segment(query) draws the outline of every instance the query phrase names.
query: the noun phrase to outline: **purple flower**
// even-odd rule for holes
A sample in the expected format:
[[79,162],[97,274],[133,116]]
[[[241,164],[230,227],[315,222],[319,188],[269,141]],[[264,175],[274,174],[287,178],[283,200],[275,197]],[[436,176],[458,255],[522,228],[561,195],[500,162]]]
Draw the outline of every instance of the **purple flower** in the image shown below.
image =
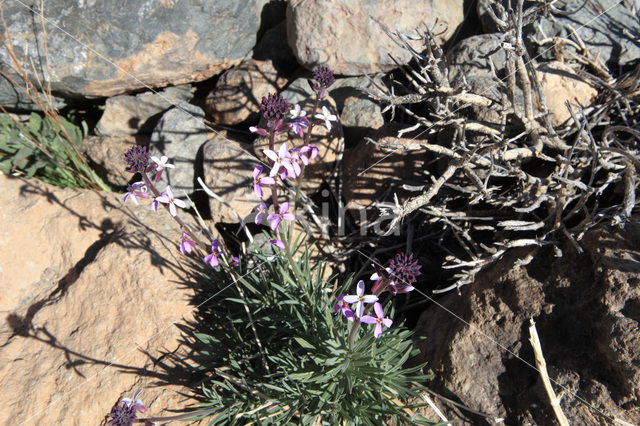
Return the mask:
[[218,267],[219,263],[218,256],[222,255],[223,252],[219,249],[219,242],[217,239],[212,241],[211,249],[212,253],[208,255],[204,258],[204,262],[210,265],[214,269]]
[[283,143],[277,153],[272,150],[268,149],[263,150],[264,154],[270,159],[274,162],[270,174],[271,178],[277,174],[281,167],[283,167],[292,174],[294,173],[293,167],[289,159],[290,155],[288,151],[286,143]]
[[267,220],[270,224],[271,229],[276,232],[282,220],[292,221],[296,217],[292,214],[287,212],[289,208],[289,202],[285,202],[280,205],[279,213],[276,213],[268,215]]
[[230,264],[232,267],[236,267],[240,265],[240,261],[238,257],[232,257],[231,260]]
[[355,317],[355,315],[353,311],[346,302],[343,301],[344,296],[342,293],[340,296],[336,297],[337,303],[334,307],[334,315],[337,315],[339,311],[342,311],[343,315],[350,321],[354,321]]
[[263,202],[257,207],[257,209],[258,213],[256,215],[254,221],[256,225],[260,225],[262,221],[262,218],[269,205]]
[[328,130],[331,130],[331,121],[337,121],[337,116],[335,115],[330,113],[326,106],[322,106],[322,113],[317,113],[314,117],[324,122]]
[[147,410],[144,406],[143,402],[138,398],[143,390],[139,390],[134,394],[133,399],[127,398],[123,398],[121,402],[127,405],[128,406],[132,406],[136,408],[136,410],[144,414]]
[[139,201],[138,201],[137,197],[145,198],[145,199],[150,197],[147,193],[147,188],[144,182],[140,181],[127,186],[127,192],[124,196],[124,204],[130,198],[135,205],[139,205]]
[[394,281],[401,283],[404,285],[411,285],[417,281],[416,277],[421,275],[420,268],[421,270],[421,265],[419,265],[418,260],[413,258],[413,254],[411,252],[408,256],[404,253],[398,253],[389,263],[390,274]]
[[290,152],[290,161],[294,170],[295,174],[291,177],[293,178],[297,178],[301,174],[301,170],[300,163],[303,162],[302,158],[300,154],[300,150],[297,148],[293,148]]
[[262,98],[260,109],[263,115],[267,121],[278,121],[284,119],[291,106],[289,102],[283,97],[279,94],[273,93],[267,96]]
[[330,87],[336,80],[334,75],[331,69],[325,66],[320,66],[315,69],[312,76],[313,78],[318,84],[312,84],[312,88],[317,91],[322,89],[326,89]]
[[253,185],[254,193],[261,199],[264,195],[261,186],[267,186],[275,184],[275,180],[270,176],[266,177],[259,177],[263,170],[263,166],[255,166],[253,173]]
[[376,317],[369,315],[363,316],[359,319],[363,323],[372,324],[376,324],[374,332],[374,337],[378,339],[381,335],[383,330],[382,324],[383,325],[388,328],[390,328],[392,324],[392,320],[388,318],[384,318],[384,314],[381,303],[375,302],[374,306],[374,310],[376,314]]
[[155,206],[153,206],[154,210],[157,210],[157,203],[168,204],[170,214],[174,217],[177,215],[177,211],[176,206],[182,208],[186,208],[186,203],[179,199],[174,198],[174,195],[171,186],[168,185],[163,193],[159,196],[155,198]]
[[305,166],[309,164],[309,162],[317,157],[319,152],[318,148],[314,145],[309,144],[304,146],[300,148],[300,158]]
[[181,237],[180,252],[184,255],[187,253],[191,253],[191,252],[195,247],[196,246],[195,242],[191,240],[189,234],[183,232]]
[[284,242],[278,239],[269,239],[269,242],[275,246],[281,249],[285,249],[285,245]]
[[343,297],[344,302],[351,304],[356,304],[354,311],[356,313],[357,317],[361,317],[364,311],[365,305],[367,303],[372,303],[377,301],[378,297],[374,295],[365,295],[365,285],[364,281],[360,280],[357,285],[356,295],[347,295]]
[[141,172],[141,173],[145,172],[149,164],[150,154],[145,146],[133,146],[125,153],[124,158],[127,164],[126,171],[133,173]]
[[167,164],[168,158],[167,156],[161,156],[160,160],[156,156],[151,156],[151,160],[156,164],[155,171],[156,169],[155,182],[159,182],[161,178],[163,170],[166,168],[174,168],[176,167],[172,164]]

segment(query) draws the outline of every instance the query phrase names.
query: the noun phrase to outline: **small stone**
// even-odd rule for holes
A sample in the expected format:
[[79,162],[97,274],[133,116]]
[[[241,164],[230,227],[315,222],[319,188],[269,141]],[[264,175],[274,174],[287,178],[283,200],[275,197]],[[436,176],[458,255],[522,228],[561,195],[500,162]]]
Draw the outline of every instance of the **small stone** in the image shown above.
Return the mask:
[[282,89],[286,81],[278,75],[270,60],[262,61],[251,59],[225,72],[218,81],[214,90],[209,93],[206,99],[207,111],[216,122],[229,125],[235,125],[247,120],[258,120],[259,107],[262,97]]
[[97,167],[98,173],[106,178],[107,182],[113,185],[120,186],[126,186],[130,180],[134,177],[133,174],[125,171],[126,165],[124,161],[124,155],[131,146],[142,145],[148,145],[149,137],[133,136],[120,137],[98,136],[88,136],[83,140],[80,148]]
[[119,95],[107,99],[104,112],[96,126],[97,135],[120,137],[138,134],[150,134],[161,113],[183,101],[188,101],[192,98],[191,85],[184,85],[167,88],[157,92],[147,92],[135,95]]

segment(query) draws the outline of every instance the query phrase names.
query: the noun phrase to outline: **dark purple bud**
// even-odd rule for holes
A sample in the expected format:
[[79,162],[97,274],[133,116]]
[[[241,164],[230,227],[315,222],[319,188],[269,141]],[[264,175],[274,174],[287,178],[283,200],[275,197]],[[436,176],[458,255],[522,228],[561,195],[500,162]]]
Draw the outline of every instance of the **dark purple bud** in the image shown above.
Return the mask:
[[333,73],[330,68],[325,66],[317,67],[313,73],[313,78],[319,85],[313,85],[316,90],[329,88],[336,80]]
[[131,426],[137,419],[137,412],[135,404],[128,405],[123,403],[114,407],[109,415],[111,418],[107,423],[108,425],[113,426]]
[[400,281],[398,284],[405,285],[410,285],[416,282],[416,277],[421,275],[420,269],[422,265],[419,265],[418,260],[413,258],[413,254],[406,255],[403,253],[398,253],[389,263],[390,275],[392,279]]
[[262,98],[260,109],[265,118],[269,121],[276,121],[284,119],[288,113],[292,105],[283,97],[279,94],[273,93],[267,96]]
[[134,173],[141,172],[141,173],[145,172],[148,166],[150,158],[150,154],[144,146],[134,146],[127,151],[124,156],[127,167],[125,170],[128,172]]

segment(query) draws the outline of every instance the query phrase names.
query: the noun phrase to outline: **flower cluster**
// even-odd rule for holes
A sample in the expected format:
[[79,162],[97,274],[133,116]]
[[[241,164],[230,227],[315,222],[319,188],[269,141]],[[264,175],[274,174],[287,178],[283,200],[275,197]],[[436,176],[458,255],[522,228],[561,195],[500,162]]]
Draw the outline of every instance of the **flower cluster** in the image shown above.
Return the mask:
[[[406,255],[400,252],[390,262],[389,267],[383,269],[376,261],[373,266],[376,271],[370,278],[374,283],[371,294],[365,295],[365,284],[362,280],[358,282],[355,295],[339,295],[334,310],[334,316],[340,312],[351,322],[357,319],[362,323],[375,324],[374,336],[379,339],[383,330],[383,326],[390,328],[393,320],[384,317],[383,307],[379,302],[378,296],[385,291],[391,292],[394,296],[401,293],[407,293],[415,289],[410,285],[416,282],[416,277],[420,275],[418,260],[413,258],[413,254]],[[372,306],[376,316],[364,315]]]

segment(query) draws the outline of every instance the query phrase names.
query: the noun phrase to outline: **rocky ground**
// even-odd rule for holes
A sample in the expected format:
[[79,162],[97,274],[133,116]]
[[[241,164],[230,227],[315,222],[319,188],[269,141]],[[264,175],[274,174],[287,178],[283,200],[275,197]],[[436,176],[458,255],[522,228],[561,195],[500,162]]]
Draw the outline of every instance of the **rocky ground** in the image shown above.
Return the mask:
[[[422,172],[433,164],[433,153],[415,143],[450,144],[446,134],[427,137],[413,133],[394,140],[411,119],[394,110],[394,116],[362,91],[378,89],[399,76],[398,66],[411,62],[412,56],[385,33],[385,29],[410,33],[424,24],[438,29],[436,40],[443,44],[449,81],[498,104],[506,98],[504,78],[507,58],[500,33],[488,11],[490,0],[481,0],[471,8],[463,0],[323,1],[228,0],[215,2],[130,0],[126,8],[110,1],[48,0],[41,17],[38,1],[30,11],[20,2],[1,3],[9,45],[33,82],[46,75],[56,107],[97,114],[81,150],[113,188],[122,190],[130,180],[121,155],[133,144],[148,146],[154,155],[167,155],[175,166],[164,179],[181,194],[188,193],[211,223],[237,224],[236,213],[247,220],[255,208],[249,172],[266,142],[247,131],[259,122],[259,100],[273,90],[308,109],[310,71],[318,64],[330,66],[339,77],[323,103],[341,119],[330,131],[319,128],[312,141],[321,148],[320,161],[309,171],[304,191],[316,195],[338,180],[341,200],[357,221],[357,212],[373,207],[384,192],[403,202],[412,195],[402,184],[431,184]],[[199,267],[177,252],[178,226],[166,215],[154,214],[146,203],[140,208],[123,207],[121,195],[57,187],[0,174],[0,314],[0,407],[5,424],[100,424],[115,403],[143,388],[142,399],[155,416],[193,406],[198,380],[181,360],[191,349],[188,331],[199,301],[194,299]],[[623,228],[603,224],[581,236],[578,247],[565,239],[557,248],[514,248],[476,276],[473,283],[422,306],[416,330],[422,355],[413,362],[426,362],[435,379],[426,385],[440,395],[433,398],[449,419],[466,424],[490,424],[503,417],[507,424],[552,424],[555,420],[534,363],[528,339],[529,318],[535,318],[549,370],[570,424],[610,424],[615,419],[640,424],[640,225],[634,219]],[[568,23],[579,34],[591,56],[609,67],[616,76],[640,67],[638,4],[600,0],[569,16],[543,16],[525,28],[524,38],[534,62],[551,123],[558,130],[572,123],[565,101],[588,108],[602,95],[602,88],[583,76],[585,69],[594,70],[574,43],[545,44],[540,41],[569,38]],[[24,92],[13,88],[7,78],[0,78],[0,105],[21,114],[36,108]],[[466,108],[467,117],[488,127],[504,124],[505,116],[493,107]],[[391,155],[363,138],[409,147]],[[219,195],[219,199],[200,197],[198,176]],[[13,60],[5,48],[0,50],[0,69],[13,70]],[[439,272],[422,277],[425,292],[438,286]],[[424,270],[440,269],[423,253]],[[567,1],[564,10],[577,10],[583,2]],[[7,77],[24,84],[21,75],[7,70]],[[524,102],[520,91],[514,103]]]

